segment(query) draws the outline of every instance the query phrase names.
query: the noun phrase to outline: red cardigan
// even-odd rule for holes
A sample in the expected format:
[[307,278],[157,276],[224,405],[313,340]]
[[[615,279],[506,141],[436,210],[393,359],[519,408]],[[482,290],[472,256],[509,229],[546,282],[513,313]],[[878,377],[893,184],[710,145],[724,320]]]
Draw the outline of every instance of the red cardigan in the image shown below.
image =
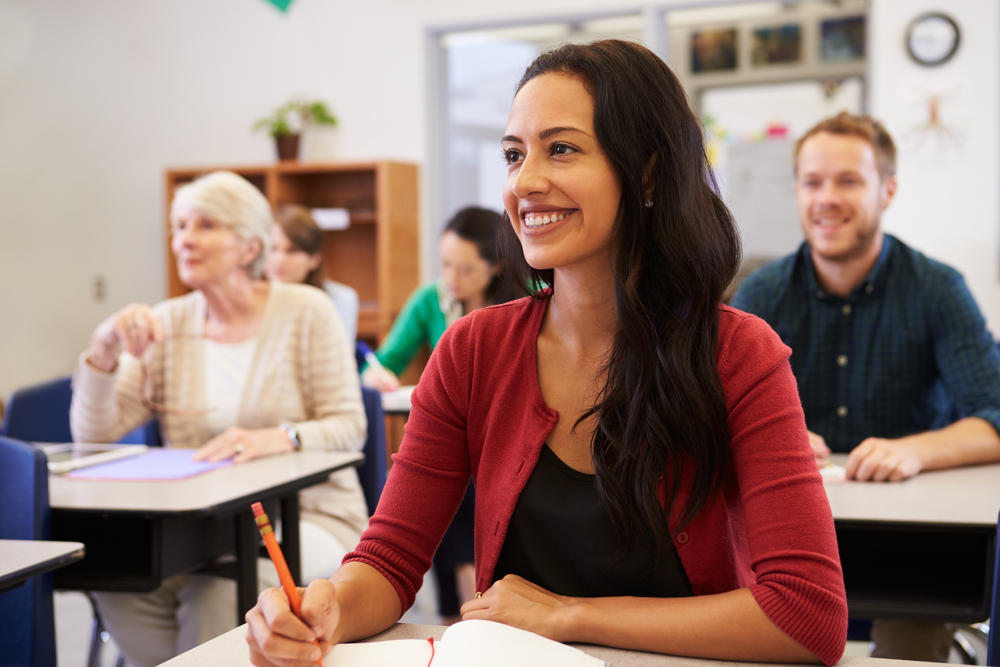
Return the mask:
[[[344,559],[369,564],[383,574],[395,588],[406,611],[411,605],[434,553],[461,500],[471,474],[476,486],[475,545],[478,591],[488,589],[515,504],[558,417],[544,402],[537,381],[536,339],[549,301],[525,299],[475,311],[452,325],[442,337],[412,397],[412,409],[399,450],[376,512],[357,549]],[[846,639],[847,605],[832,516],[808,439],[797,388],[788,360],[790,351],[766,323],[754,316],[721,306],[717,360],[728,411],[732,461],[719,495],[680,532],[673,531],[673,540],[695,596],[749,587],[762,610],[782,630],[830,666],[841,658]],[[673,526],[689,492],[690,477],[682,472]]]

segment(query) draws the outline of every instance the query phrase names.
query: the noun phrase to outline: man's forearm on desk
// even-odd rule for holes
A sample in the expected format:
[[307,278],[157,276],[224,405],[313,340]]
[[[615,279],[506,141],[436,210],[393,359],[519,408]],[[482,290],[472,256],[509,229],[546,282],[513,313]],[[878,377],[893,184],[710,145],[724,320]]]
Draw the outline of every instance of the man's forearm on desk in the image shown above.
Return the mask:
[[850,453],[846,466],[847,477],[862,480],[885,481],[900,481],[926,470],[943,469],[1000,460],[1000,436],[990,423],[978,417],[968,417],[939,430],[925,432],[897,439],[868,438]]
[[941,469],[1000,460],[1000,436],[990,423],[978,417],[967,417],[941,429],[911,436],[920,454],[924,470]]

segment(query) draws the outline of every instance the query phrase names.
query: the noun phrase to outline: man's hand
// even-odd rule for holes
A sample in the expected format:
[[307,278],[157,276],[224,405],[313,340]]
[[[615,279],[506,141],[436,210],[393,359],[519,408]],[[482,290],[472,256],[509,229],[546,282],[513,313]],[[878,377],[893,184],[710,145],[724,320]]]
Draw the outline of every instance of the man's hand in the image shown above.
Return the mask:
[[914,443],[908,443],[904,440],[894,440],[872,437],[865,440],[849,454],[845,468],[845,478],[863,481],[900,481],[915,476],[923,469],[923,461]]
[[831,452],[823,437],[811,431],[807,431],[810,444],[814,451],[818,467],[821,468],[825,467],[828,463]]

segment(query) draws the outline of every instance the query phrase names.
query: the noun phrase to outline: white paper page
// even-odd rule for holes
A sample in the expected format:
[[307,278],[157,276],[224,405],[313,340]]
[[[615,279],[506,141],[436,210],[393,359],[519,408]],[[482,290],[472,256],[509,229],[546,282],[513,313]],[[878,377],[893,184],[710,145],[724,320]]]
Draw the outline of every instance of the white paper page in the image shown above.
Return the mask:
[[457,623],[446,630],[441,641],[437,643],[433,667],[523,667],[605,667],[605,662],[588,655],[577,649],[523,630],[499,623],[482,620],[471,620]]
[[826,466],[819,469],[824,482],[840,482],[845,481],[845,477],[846,469],[842,466],[841,466],[830,463]]
[[386,392],[381,393],[381,399],[384,411],[409,411],[411,408],[411,395],[416,386],[403,386],[394,391]]
[[[427,667],[431,657],[431,645],[426,639],[407,639],[376,642],[345,644],[337,644],[323,660],[324,667]],[[435,648],[440,645],[435,641]]]

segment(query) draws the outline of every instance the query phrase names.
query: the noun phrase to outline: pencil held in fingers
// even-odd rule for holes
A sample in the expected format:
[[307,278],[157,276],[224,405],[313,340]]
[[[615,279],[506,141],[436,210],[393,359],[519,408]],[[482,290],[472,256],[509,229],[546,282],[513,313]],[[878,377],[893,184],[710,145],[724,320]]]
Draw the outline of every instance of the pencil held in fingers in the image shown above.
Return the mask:
[[[260,502],[251,505],[255,519],[269,555],[275,567],[283,589],[288,599],[292,613],[301,620],[301,599],[282,552],[277,542],[272,528]],[[313,641],[314,645],[319,649],[318,639]],[[317,659],[317,665],[321,665],[321,660]]]

